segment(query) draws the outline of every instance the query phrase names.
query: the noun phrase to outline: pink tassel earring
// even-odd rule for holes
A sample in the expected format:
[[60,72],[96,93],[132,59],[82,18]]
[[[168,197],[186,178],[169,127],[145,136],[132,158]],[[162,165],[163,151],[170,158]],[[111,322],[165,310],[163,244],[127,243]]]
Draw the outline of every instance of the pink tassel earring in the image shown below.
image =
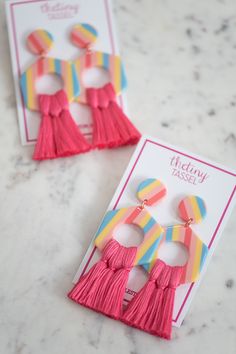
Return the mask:
[[[71,41],[77,46],[86,50],[86,53],[75,61],[75,65],[81,84],[81,92],[79,96],[76,100],[81,103],[88,104],[91,109],[93,121],[93,147],[101,149],[106,148],[115,148],[123,145],[136,144],[139,140],[141,135],[125,114],[117,103],[116,97],[127,85],[123,67],[119,56],[91,50],[91,45],[96,39],[98,34],[95,28],[88,24],[79,24],[74,27],[71,33]],[[82,75],[84,70],[92,67],[101,67],[109,72],[111,82],[100,88],[84,88],[83,81]]]
[[[158,202],[166,193],[166,189],[159,180],[150,179],[143,182],[138,189],[138,197],[142,202],[141,206],[137,206],[109,211],[104,218],[95,237],[95,245],[102,253],[102,258],[84,275],[80,279],[68,295],[69,298],[78,303],[116,319],[120,319],[123,311],[123,298],[130,271],[135,266],[140,265],[144,265],[150,262],[152,258],[157,246],[160,242],[163,230],[156,222],[145,208],[145,205],[152,205]],[[134,224],[140,227],[144,233],[144,241],[137,247],[130,247],[126,248],[113,239],[113,234],[116,227],[123,223],[130,224]]]
[[[196,196],[191,196],[183,199],[179,205],[179,209],[180,217],[186,222],[182,225],[176,225],[170,226],[164,229],[164,233],[161,241],[152,256],[152,260],[149,264],[144,266],[150,273],[148,282],[144,286],[132,300],[128,306],[122,318],[123,322],[153,334],[167,339],[171,339],[172,325],[172,320],[176,288],[181,284],[196,281],[200,273],[206,258],[208,250],[207,246],[203,243],[190,227],[191,223],[200,221],[205,217],[206,211],[205,205],[202,199]],[[158,259],[158,253],[159,247],[165,242],[179,242],[185,245],[189,253],[189,257],[187,263],[183,266],[177,266],[173,267]]]
[[[33,160],[39,160],[52,159],[61,157],[65,157],[89,151],[91,147],[80,132],[69,111],[69,102],[79,94],[80,88],[75,69],[74,64],[63,60],[41,56],[37,61],[33,64],[22,74],[20,82],[22,93],[26,107],[32,110],[39,111],[41,115],[41,121],[37,140],[34,151]],[[35,54],[39,55],[43,55],[49,51],[53,43],[53,39],[50,33],[44,30],[39,29],[31,33],[27,39],[28,48]],[[64,89],[59,91],[52,95],[47,95],[43,94],[37,95],[35,88],[35,84],[38,77],[48,74],[57,74],[63,79],[64,85]]]

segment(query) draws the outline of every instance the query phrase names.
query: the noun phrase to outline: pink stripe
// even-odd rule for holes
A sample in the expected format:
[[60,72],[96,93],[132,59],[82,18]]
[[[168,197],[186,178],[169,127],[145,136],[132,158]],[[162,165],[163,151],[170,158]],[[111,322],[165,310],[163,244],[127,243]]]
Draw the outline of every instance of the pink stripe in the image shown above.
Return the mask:
[[72,33],[71,38],[74,43],[80,47],[84,47],[86,43],[85,42],[85,41],[80,38],[76,33]]
[[186,276],[188,261],[190,256],[189,247],[190,249],[191,236],[192,232],[190,228],[183,228],[182,230],[182,234],[184,239],[183,242],[185,246],[187,249],[188,254],[188,258],[186,264],[185,264],[182,276],[180,282],[182,284],[186,283]]
[[[157,236],[155,240],[157,240],[160,236],[160,226],[156,224],[154,224],[150,230],[145,234],[144,238],[145,242],[149,240],[151,238],[152,238],[155,233],[157,233]],[[142,247],[144,242],[143,242],[138,246],[138,250]]]
[[[188,219],[194,215],[193,208],[192,210],[192,205],[190,204],[188,200],[185,200],[183,203],[186,211],[186,215]],[[186,219],[185,221],[187,221]]]
[[77,41],[78,40],[79,43],[83,43],[85,46],[88,42],[88,37],[84,36],[86,35],[80,32],[79,35],[77,32],[73,32],[73,39],[74,37]]
[[130,223],[136,222],[137,218],[140,214],[140,210],[137,208],[136,207],[130,215],[129,215],[125,221],[125,223],[129,224]]
[[149,192],[149,193],[145,195],[145,199],[149,199],[153,197],[154,195],[159,193],[160,191],[164,189],[162,184],[159,185],[155,187],[155,188],[150,191]]
[[36,39],[40,45],[42,49],[43,50],[47,49],[47,45],[45,40],[44,42],[44,39],[39,35],[41,34],[36,33],[35,36]]
[[152,205],[158,202],[158,200],[162,199],[166,194],[166,190],[165,189],[161,189],[163,190],[160,190],[158,194],[156,194],[151,198],[148,199],[148,203],[146,204],[151,205]]
[[196,249],[197,239],[193,233],[192,231],[192,234],[189,249],[189,256],[186,273],[186,280],[185,278],[186,283],[192,281],[192,279],[191,279],[193,271],[196,253]]

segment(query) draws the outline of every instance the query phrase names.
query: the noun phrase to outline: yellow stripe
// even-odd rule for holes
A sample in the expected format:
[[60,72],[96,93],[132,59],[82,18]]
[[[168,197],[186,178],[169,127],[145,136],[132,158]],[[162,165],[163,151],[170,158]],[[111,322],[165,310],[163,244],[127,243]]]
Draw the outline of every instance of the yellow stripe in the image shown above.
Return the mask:
[[33,94],[35,87],[34,89],[33,76],[33,66],[31,66],[26,72],[27,91],[28,105],[31,110],[34,106],[34,101]]
[[90,41],[94,41],[95,38],[96,40],[96,36],[95,36],[90,32],[86,29],[81,26],[80,25],[79,31],[80,31],[85,35],[86,39],[89,39]]
[[197,237],[196,243],[195,256],[193,268],[192,273],[192,278],[194,281],[197,277],[199,273],[200,265],[201,256],[202,250],[202,241],[198,238]]
[[151,190],[160,185],[160,181],[158,180],[153,181],[150,185],[149,185],[145,187],[145,188],[138,192],[138,193],[141,198],[150,192]]
[[144,217],[139,221],[138,220],[138,225],[143,228],[144,228],[147,223],[148,223],[151,218],[151,215],[149,213],[145,213]]
[[121,87],[121,67],[120,58],[117,56],[115,56],[114,59],[114,81],[115,91],[118,92],[122,89],[120,89]]
[[172,241],[178,241],[180,239],[179,236],[180,232],[180,228],[177,226],[178,227],[174,227],[172,233]]
[[55,73],[55,60],[53,58],[49,58],[47,59],[48,63],[48,71],[51,73]]
[[127,211],[127,208],[121,208],[108,224],[96,238],[95,241],[95,245],[99,246],[99,245],[111,230],[119,221],[124,215]]
[[195,197],[193,196],[190,198],[192,207],[194,211],[194,215],[196,219],[196,221],[201,220],[202,217],[200,211]]
[[103,53],[101,52],[97,52],[93,54],[96,56],[96,64],[94,65],[101,67],[103,67]]
[[50,39],[45,31],[41,31],[39,36],[40,36],[44,44],[46,44],[46,48],[50,47],[50,46],[52,42],[51,37]]
[[155,262],[158,257],[158,251],[159,247],[157,247],[157,248],[153,254],[150,260],[150,268],[149,266],[150,270],[153,266]]
[[148,269],[148,273],[149,271],[149,274],[152,269],[154,265],[157,258],[157,254],[156,252],[156,256],[152,258],[151,262],[149,264]]
[[162,228],[160,226],[156,225],[153,225],[155,226],[151,229],[152,231],[152,232],[151,236],[147,239],[139,246],[135,261],[135,263],[136,265],[139,261],[144,255],[147,251],[152,245],[160,236],[162,232]]
[[65,64],[65,68],[67,81],[67,90],[68,100],[71,101],[73,97],[73,90],[72,79],[73,81],[72,74],[72,68],[70,64]]
[[76,74],[80,79],[81,67],[81,60],[79,59],[74,62],[75,66]]

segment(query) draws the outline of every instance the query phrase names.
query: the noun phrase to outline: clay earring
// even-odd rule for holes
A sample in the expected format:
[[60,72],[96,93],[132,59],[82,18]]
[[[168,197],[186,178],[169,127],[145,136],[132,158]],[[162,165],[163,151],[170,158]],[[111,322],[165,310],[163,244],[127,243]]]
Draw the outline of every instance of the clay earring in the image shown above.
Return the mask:
[[[30,51],[39,56],[38,60],[29,67],[22,75],[20,81],[21,89],[25,105],[28,109],[41,112],[41,121],[37,141],[35,147],[33,158],[35,160],[40,160],[51,159],[61,157],[65,157],[88,151],[91,147],[80,132],[69,111],[68,105],[75,97],[79,95],[80,87],[75,68],[73,63],[63,60],[44,56],[50,49],[53,43],[52,35],[48,32],[42,29],[38,29],[31,33],[27,39],[27,44]],[[43,94],[37,95],[35,86],[37,78],[47,74],[57,74],[62,78],[64,85],[64,89],[60,90],[52,95],[47,95]]]
[[[119,56],[114,55],[93,50],[91,47],[97,38],[98,34],[95,28],[88,24],[83,23],[77,25],[72,29],[71,36],[72,42],[77,46],[86,50],[85,55],[80,56],[75,62],[75,67],[81,83],[81,91],[79,96],[74,99],[77,101],[89,105],[91,109],[93,121],[93,147],[101,149],[104,148],[112,148],[130,144],[136,144],[139,140],[141,136],[139,132],[124,113],[116,101],[116,95],[120,94],[127,84],[123,66]],[[85,88],[82,75],[85,69],[92,67],[99,67],[105,69],[110,74],[110,83],[107,84],[100,88]]]
[[[173,308],[176,288],[182,284],[196,281],[203,267],[208,251],[208,247],[203,243],[190,226],[193,222],[199,222],[206,216],[206,208],[204,202],[200,197],[194,196],[189,196],[180,201],[178,208],[180,216],[185,223],[182,225],[175,225],[164,228],[164,233],[161,240],[152,256],[152,261],[144,267],[150,272],[149,279],[145,285],[131,301],[122,319],[123,322],[153,334],[167,339],[171,339]],[[189,256],[185,265],[171,267],[157,257],[160,246],[165,242],[179,242],[186,246]]]
[[[82,276],[68,295],[69,298],[82,305],[107,315],[115,319],[120,319],[123,311],[122,308],[124,294],[130,271],[134,266],[140,265],[144,265],[150,262],[155,251],[161,239],[163,231],[162,227],[155,221],[145,207],[153,205],[159,201],[166,194],[166,190],[164,186],[159,180],[150,179],[142,182],[138,189],[137,195],[141,203],[141,205],[109,211],[105,216],[95,236],[95,245],[102,253],[101,260],[96,263],[86,274]],[[119,224],[134,224],[141,228],[144,234],[143,242],[137,247],[125,247],[119,244],[113,237],[115,229]]]

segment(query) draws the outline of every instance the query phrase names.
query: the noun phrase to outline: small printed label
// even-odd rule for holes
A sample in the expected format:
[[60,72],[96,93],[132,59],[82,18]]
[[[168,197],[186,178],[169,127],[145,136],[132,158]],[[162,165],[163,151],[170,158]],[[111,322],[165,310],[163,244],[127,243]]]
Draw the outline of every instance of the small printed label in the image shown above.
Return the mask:
[[42,13],[47,15],[49,20],[56,20],[61,19],[72,18],[78,14],[79,9],[79,5],[77,4],[66,2],[67,3],[61,2],[54,3],[46,2],[40,6],[40,9]]
[[177,155],[175,155],[171,158],[170,163],[172,176],[179,178],[179,179],[191,184],[195,185],[203,183],[209,178],[209,175],[205,172],[194,165],[192,162],[188,161]]

